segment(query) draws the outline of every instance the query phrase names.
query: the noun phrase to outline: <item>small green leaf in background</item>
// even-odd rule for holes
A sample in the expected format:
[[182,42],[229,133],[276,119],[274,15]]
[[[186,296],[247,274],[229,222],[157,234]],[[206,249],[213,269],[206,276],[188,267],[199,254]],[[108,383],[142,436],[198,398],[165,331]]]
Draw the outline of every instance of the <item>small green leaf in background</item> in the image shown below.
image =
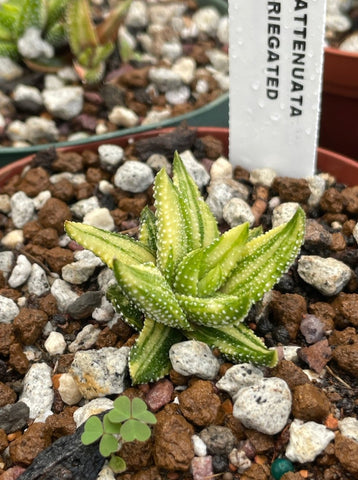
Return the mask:
[[140,421],[134,419],[130,419],[125,422],[121,427],[120,434],[124,442],[129,442],[134,440],[145,441],[150,437],[151,431],[149,427],[144,423]]
[[84,432],[82,433],[81,440],[84,445],[88,445],[95,442],[96,441],[102,436],[103,432],[103,426],[101,420],[96,416],[92,416],[86,421],[84,429]]
[[105,433],[102,437],[99,446],[99,450],[101,454],[103,457],[107,457],[118,450],[118,441],[114,435]]
[[134,398],[132,401],[132,417],[143,422],[151,424],[155,424],[157,421],[155,415],[149,411],[148,411],[146,403],[141,399],[139,398]]
[[119,434],[120,432],[120,425],[117,423],[112,422],[109,417],[109,416],[108,412],[103,418],[103,429],[105,433],[110,434]]
[[112,423],[120,423],[131,418],[131,404],[130,399],[126,396],[122,396],[117,398],[114,402],[114,408],[108,413],[108,417]]
[[120,457],[116,455],[112,455],[109,462],[109,466],[113,471],[115,473],[120,473],[125,471],[127,467],[126,468],[126,463],[123,458]]

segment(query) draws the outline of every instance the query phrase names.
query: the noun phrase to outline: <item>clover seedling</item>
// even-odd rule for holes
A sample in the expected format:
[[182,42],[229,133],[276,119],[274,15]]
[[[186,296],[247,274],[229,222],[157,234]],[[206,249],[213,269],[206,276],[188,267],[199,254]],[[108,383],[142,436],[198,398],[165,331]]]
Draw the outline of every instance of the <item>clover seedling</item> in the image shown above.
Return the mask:
[[156,416],[147,410],[147,406],[144,401],[139,398],[135,398],[132,400],[125,396],[121,396],[114,401],[114,408],[105,414],[102,421],[96,416],[92,416],[86,421],[81,440],[84,445],[92,444],[100,439],[99,446],[99,451],[103,457],[110,457],[109,465],[115,473],[123,472],[126,468],[126,463],[122,458],[115,454],[120,448],[122,442],[130,442],[136,440],[144,442],[150,437],[151,431],[148,424],[156,424]]

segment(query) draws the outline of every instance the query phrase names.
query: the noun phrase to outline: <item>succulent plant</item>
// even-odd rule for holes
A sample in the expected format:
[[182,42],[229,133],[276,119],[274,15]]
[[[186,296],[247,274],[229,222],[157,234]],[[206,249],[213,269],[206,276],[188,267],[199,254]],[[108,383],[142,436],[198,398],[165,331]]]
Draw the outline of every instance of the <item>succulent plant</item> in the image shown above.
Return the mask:
[[129,368],[133,384],[155,380],[167,374],[170,368],[168,352],[172,345],[186,338],[199,340],[219,349],[222,355],[235,362],[245,361],[272,366],[277,362],[277,350],[266,348],[263,342],[243,322],[253,304],[262,298],[265,292],[269,291],[293,262],[300,249],[304,237],[305,215],[300,207],[290,221],[263,234],[260,228],[250,230],[247,222],[220,234],[216,220],[176,152],[173,163],[173,179],[162,169],[156,176],[154,184],[155,214],[147,207],[142,211],[139,238],[135,240],[125,235],[102,230],[92,226],[74,222],[66,222],[65,229],[71,238],[100,257],[114,272],[118,284],[109,288],[107,293],[115,308],[139,334],[130,354]]
[[153,413],[148,411],[146,403],[141,399],[136,397],[131,400],[126,396],[120,396],[114,402],[113,408],[109,412],[105,414],[102,421],[98,416],[92,416],[85,422],[84,431],[81,436],[81,440],[84,445],[92,444],[100,439],[99,450],[103,457],[110,457],[109,465],[116,474],[126,470],[126,464],[123,458],[115,454],[120,448],[122,442],[129,442],[134,440],[145,441],[150,437],[151,431],[148,424],[155,424],[157,420]]
[[[54,71],[64,65],[70,52],[74,58],[74,65],[79,76],[84,82],[93,83],[99,81],[103,76],[105,68],[105,61],[114,49],[117,32],[120,24],[132,0],[122,0],[99,25],[95,26],[92,20],[88,0],[8,0],[0,5],[0,56],[6,56],[17,60],[22,59],[30,69],[46,71]],[[31,48],[31,42],[35,42],[38,48]],[[59,52],[62,56],[55,56]]]

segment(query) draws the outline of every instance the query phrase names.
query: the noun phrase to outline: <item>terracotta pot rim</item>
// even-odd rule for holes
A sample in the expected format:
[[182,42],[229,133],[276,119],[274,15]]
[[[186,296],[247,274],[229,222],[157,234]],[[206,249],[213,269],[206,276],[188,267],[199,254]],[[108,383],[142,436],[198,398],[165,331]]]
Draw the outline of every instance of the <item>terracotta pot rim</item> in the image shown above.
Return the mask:
[[326,54],[338,57],[344,57],[351,58],[353,59],[358,58],[358,52],[351,52],[343,50],[333,47],[326,47],[324,48],[325,54]]

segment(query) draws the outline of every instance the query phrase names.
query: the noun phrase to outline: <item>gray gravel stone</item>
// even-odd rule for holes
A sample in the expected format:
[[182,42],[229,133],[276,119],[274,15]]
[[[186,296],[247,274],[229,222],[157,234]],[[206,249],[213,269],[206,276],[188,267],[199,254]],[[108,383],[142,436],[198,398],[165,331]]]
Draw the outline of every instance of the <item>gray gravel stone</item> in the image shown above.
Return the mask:
[[71,205],[70,209],[73,214],[80,219],[83,219],[84,216],[92,210],[100,207],[98,199],[95,195],[86,199],[80,200],[77,202]]
[[80,296],[68,307],[67,312],[72,318],[80,320],[85,318],[91,316],[94,309],[100,305],[103,294],[99,291],[87,291]]
[[24,33],[17,43],[18,49],[22,56],[29,59],[36,59],[40,57],[50,58],[54,56],[54,48],[51,44],[44,40],[41,36],[41,30],[35,27],[29,27]]
[[1,408],[0,409],[0,428],[4,430],[7,434],[12,433],[25,427],[28,423],[30,410],[26,403],[19,401],[14,404],[9,404]]
[[145,1],[139,0],[134,0],[131,4],[129,9],[126,15],[125,23],[127,27],[142,29],[146,27],[148,23],[148,7]]
[[196,24],[200,32],[206,33],[210,36],[215,36],[219,23],[220,19],[220,15],[215,7],[208,6],[201,8],[196,12],[194,14],[192,18],[194,23]]
[[247,200],[249,195],[248,188],[244,185],[231,179],[227,179],[229,180],[211,182],[208,188],[208,196],[206,201],[217,220],[219,222],[223,220],[223,208],[233,197],[242,198],[243,200]]
[[224,45],[229,43],[229,20],[228,16],[224,16],[220,18],[218,25],[217,32],[217,36],[220,42],[224,44]]
[[189,376],[193,375],[203,379],[212,380],[215,378],[218,373],[220,366],[218,359],[214,356],[208,345],[202,342],[191,340],[189,340],[172,345],[169,351],[169,356],[173,369],[182,375]]
[[33,200],[26,195],[23,191],[19,191],[11,196],[11,214],[13,222],[16,228],[22,228],[28,221],[32,220],[34,215],[35,209]]
[[126,161],[123,165],[119,167],[115,174],[114,179],[114,184],[118,187],[125,191],[128,191],[133,193],[137,193],[145,191],[154,181],[154,176],[152,171],[150,167],[144,163],[134,160],[132,161]]
[[211,182],[227,180],[232,179],[233,175],[233,166],[227,159],[223,157],[219,157],[219,158],[215,160],[212,164],[210,171]]
[[138,115],[133,111],[125,107],[119,106],[115,106],[109,114],[108,117],[111,122],[118,126],[127,128],[131,128],[137,125],[139,121]]
[[22,76],[23,74],[23,70],[20,65],[19,65],[13,61],[9,58],[8,57],[0,56],[0,79],[4,80],[5,81],[11,81]]
[[13,97],[14,101],[20,104],[22,103],[26,103],[30,102],[36,109],[36,105],[40,110],[43,105],[43,99],[41,93],[39,89],[35,87],[22,84],[18,84],[15,88],[13,92]]
[[329,296],[335,295],[342,291],[345,286],[349,281],[352,273],[350,268],[344,263],[333,258],[323,258],[319,256],[311,255],[312,256],[304,255],[299,258],[297,271],[300,277],[307,283],[313,286],[323,294]]
[[217,388],[226,392],[235,400],[241,388],[251,386],[256,384],[260,382],[263,378],[263,374],[261,370],[249,363],[243,363],[235,365],[228,369],[224,375],[216,384]]
[[2,251],[4,252],[0,252],[0,269],[2,272],[5,278],[7,278],[11,271],[13,266],[14,259],[14,255],[12,251]]
[[61,279],[56,279],[53,283],[51,287],[51,294],[55,297],[59,311],[62,312],[66,312],[69,306],[77,299],[79,295],[74,292],[71,287],[69,283]]
[[33,200],[35,208],[36,211],[40,210],[51,197],[52,196],[50,191],[49,190],[45,190],[41,192],[35,197],[33,197]]
[[241,421],[246,428],[250,428],[269,435],[274,435],[280,432],[286,425],[291,411],[292,399],[290,389],[285,381],[276,377],[264,378],[257,384],[241,388],[234,404],[233,415]]
[[174,105],[178,105],[186,103],[189,99],[191,95],[191,91],[189,87],[183,85],[174,90],[170,90],[165,93],[165,97],[169,104]]
[[106,170],[112,171],[117,168],[123,159],[124,153],[123,148],[117,145],[108,144],[104,144],[99,146],[98,151],[101,167]]
[[295,202],[285,202],[274,208],[272,215],[272,226],[273,228],[278,226],[289,221],[293,216],[297,210],[299,206],[299,204]]
[[27,285],[29,293],[35,295],[40,296],[50,291],[50,286],[47,277],[46,273],[38,264],[34,263],[31,269],[31,273]]
[[52,331],[49,335],[44,344],[44,346],[47,351],[50,355],[58,355],[63,354],[66,348],[66,341],[64,337],[61,332]]
[[205,457],[207,454],[207,447],[203,440],[197,435],[193,435],[191,438],[194,450],[194,452],[196,456]]
[[59,131],[54,121],[46,118],[33,116],[28,118],[25,123],[26,133],[26,138],[30,143],[35,144],[46,142],[56,142],[59,137]]
[[210,61],[210,62],[215,69],[222,73],[227,74],[229,70],[229,59],[228,54],[218,49],[211,49],[206,52],[207,55]]
[[82,395],[87,399],[91,399],[108,395],[122,393],[125,388],[125,381],[127,373],[127,361],[130,349],[127,347],[116,348],[112,347],[108,347],[97,350],[80,351],[76,352],[74,360],[71,365],[70,372],[74,378]]
[[15,265],[8,280],[8,283],[11,288],[16,288],[25,283],[31,274],[32,266],[26,256],[21,254],[18,257]]
[[312,207],[317,206],[326,188],[326,184],[324,179],[319,175],[315,175],[311,177],[307,177],[307,181],[310,189],[311,190],[311,194],[308,200],[308,205]]
[[346,417],[339,421],[338,426],[340,431],[342,435],[348,438],[350,438],[358,442],[358,419],[354,417]]
[[100,333],[100,329],[91,324],[88,324],[78,333],[75,340],[70,344],[68,348],[69,352],[74,353],[82,349],[88,349],[92,347],[95,343]]
[[[60,172],[62,173],[55,174],[50,176],[50,181],[53,185],[64,179],[68,180],[71,183],[76,186],[86,181],[86,177],[83,173],[79,173],[75,174],[68,172]],[[91,197],[89,198],[93,198],[97,199],[97,197]]]
[[228,455],[234,447],[237,442],[235,437],[231,430],[228,427],[215,425],[212,425],[206,428],[205,428],[199,433],[199,437],[203,440],[207,447],[208,453],[212,455]]
[[15,120],[11,122],[10,122],[6,130],[6,133],[10,140],[14,142],[22,141],[26,141],[28,137],[28,132],[27,127],[25,123],[19,120]]
[[230,227],[234,227],[243,223],[248,222],[250,226],[254,226],[255,218],[249,205],[243,200],[239,198],[234,197],[224,206],[223,211],[223,216],[224,220],[228,223]]
[[15,230],[10,231],[2,237],[1,242],[2,245],[6,248],[18,248],[18,247],[23,245],[24,241],[24,237],[23,230],[19,229],[15,229]]
[[171,69],[162,67],[158,68],[153,66],[149,71],[149,80],[157,87],[160,92],[164,93],[171,90],[174,90],[180,87],[182,82],[179,74]]
[[171,70],[177,74],[178,74],[184,84],[188,85],[194,80],[195,76],[196,67],[196,63],[193,58],[189,57],[184,57],[182,56],[175,61]]
[[83,88],[76,86],[67,86],[56,90],[47,90],[43,91],[43,98],[46,109],[55,117],[65,120],[69,120],[81,113],[83,106]]
[[201,163],[200,164],[189,149],[185,151],[180,153],[181,160],[198,187],[200,189],[207,185],[210,181],[210,176],[209,174]]
[[253,169],[250,173],[250,181],[255,185],[262,185],[270,188],[274,180],[277,175],[277,173],[274,169],[267,167],[265,168],[261,168]]
[[92,313],[92,318],[98,322],[101,323],[105,323],[111,321],[113,317],[115,312],[113,308],[112,303],[107,300],[105,296],[103,296],[101,300],[101,305],[95,308]]
[[77,427],[83,424],[90,416],[97,415],[113,408],[113,400],[106,398],[95,398],[84,405],[80,407],[74,412],[73,417]]
[[175,41],[165,42],[162,46],[161,51],[162,57],[168,60],[172,63],[176,61],[182,55],[183,51],[181,43],[179,41],[173,40]]
[[158,154],[152,154],[147,160],[146,162],[149,167],[155,172],[159,172],[163,167],[169,175],[170,174],[172,170],[172,168],[171,164],[164,155]]
[[308,314],[304,316],[300,325],[300,330],[308,344],[316,343],[324,337],[325,329],[324,324],[320,318],[313,315]]
[[328,429],[323,425],[311,421],[305,423],[299,419],[294,419],[290,426],[290,438],[289,443],[286,449],[286,457],[293,462],[305,463],[314,461],[317,456],[324,451],[327,446],[335,437],[334,432]]
[[7,214],[11,211],[11,209],[10,196],[6,194],[0,194],[0,212]]
[[114,220],[108,208],[96,208],[86,214],[83,219],[83,223],[100,228],[106,230],[112,231],[115,229],[115,225]]
[[8,324],[12,323],[14,319],[19,313],[19,309],[15,302],[11,299],[0,295],[0,323]]
[[26,403],[30,410],[29,416],[31,419],[35,419],[41,415],[51,411],[54,397],[54,393],[52,381],[52,369],[45,363],[35,363],[30,368],[26,374],[23,381],[23,390],[20,396],[20,401]]

